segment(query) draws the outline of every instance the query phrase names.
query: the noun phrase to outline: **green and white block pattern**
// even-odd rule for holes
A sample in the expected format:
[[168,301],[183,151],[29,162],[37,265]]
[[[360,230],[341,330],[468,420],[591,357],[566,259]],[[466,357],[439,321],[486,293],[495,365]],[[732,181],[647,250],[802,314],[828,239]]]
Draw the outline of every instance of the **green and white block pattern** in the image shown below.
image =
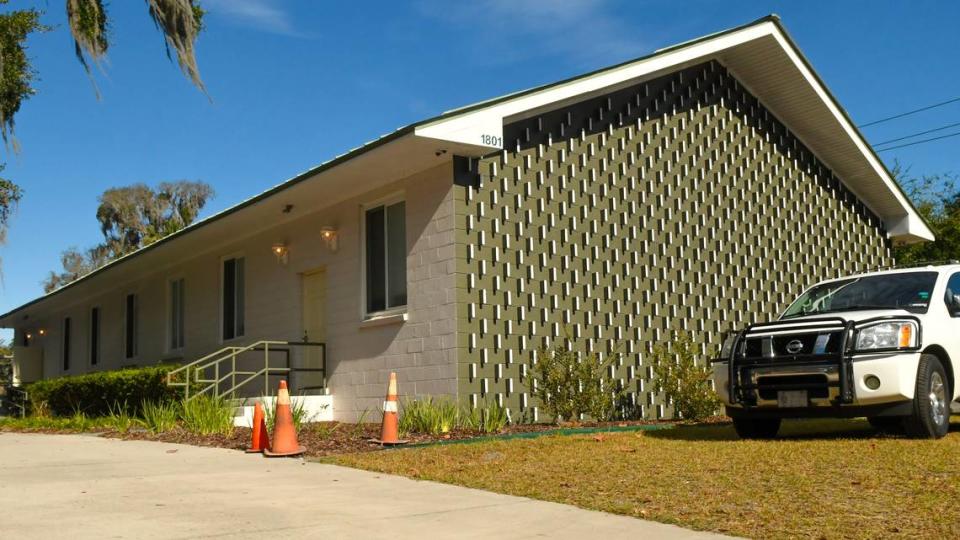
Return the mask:
[[646,417],[668,417],[672,412],[649,383],[653,372],[645,356],[675,328],[691,331],[707,355],[725,330],[775,316],[801,291],[821,279],[857,272],[891,263],[890,245],[879,219],[717,62],[711,62],[505,126],[505,151],[478,161],[479,185],[458,188],[458,348],[460,393],[473,403],[493,399],[510,408],[511,416],[536,417],[536,404],[530,399],[527,378],[537,347],[570,333],[582,347],[603,354],[620,353],[609,377],[629,390],[629,397]]

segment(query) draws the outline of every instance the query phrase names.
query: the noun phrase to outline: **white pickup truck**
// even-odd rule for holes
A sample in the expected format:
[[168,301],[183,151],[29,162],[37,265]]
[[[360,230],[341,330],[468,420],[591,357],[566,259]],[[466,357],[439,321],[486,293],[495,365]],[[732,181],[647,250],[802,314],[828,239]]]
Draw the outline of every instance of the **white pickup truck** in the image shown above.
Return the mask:
[[775,322],[754,324],[725,336],[719,357],[713,361],[714,383],[740,438],[773,438],[778,432],[782,418],[815,417],[867,417],[872,425],[881,429],[901,429],[913,437],[940,438],[948,432],[951,404],[960,397],[956,391],[954,361],[960,365],[960,263],[873,272],[819,283],[803,293]]

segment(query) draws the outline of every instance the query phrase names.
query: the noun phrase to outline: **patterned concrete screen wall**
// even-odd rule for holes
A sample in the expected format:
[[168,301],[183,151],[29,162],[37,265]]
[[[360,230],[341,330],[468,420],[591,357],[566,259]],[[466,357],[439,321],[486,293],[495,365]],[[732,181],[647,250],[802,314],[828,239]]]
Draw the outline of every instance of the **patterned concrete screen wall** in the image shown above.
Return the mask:
[[621,351],[610,376],[628,389],[628,396],[645,417],[667,417],[673,412],[651,388],[652,369],[646,358],[655,343],[669,338],[672,328],[690,331],[705,354],[714,348],[724,330],[778,315],[799,292],[821,279],[856,272],[891,263],[890,245],[880,220],[717,62],[711,62],[505,126],[505,151],[475,162],[480,177],[472,185],[457,187],[459,394],[472,403],[495,400],[510,408],[511,417],[537,418],[536,404],[530,399],[527,376],[537,348],[570,333],[582,350]]

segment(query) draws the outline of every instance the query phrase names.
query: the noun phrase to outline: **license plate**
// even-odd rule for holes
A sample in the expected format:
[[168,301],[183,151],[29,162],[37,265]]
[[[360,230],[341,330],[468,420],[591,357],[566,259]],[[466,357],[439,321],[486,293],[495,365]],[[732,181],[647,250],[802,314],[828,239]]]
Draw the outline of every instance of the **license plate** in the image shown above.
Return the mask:
[[807,407],[809,403],[808,400],[808,392],[805,390],[791,390],[789,391],[778,391],[778,407],[785,408]]

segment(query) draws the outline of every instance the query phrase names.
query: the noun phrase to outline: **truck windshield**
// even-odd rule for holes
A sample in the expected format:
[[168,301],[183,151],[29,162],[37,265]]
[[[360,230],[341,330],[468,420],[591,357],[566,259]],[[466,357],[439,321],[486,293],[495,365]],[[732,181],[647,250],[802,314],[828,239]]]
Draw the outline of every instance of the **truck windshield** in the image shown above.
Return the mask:
[[938,272],[909,272],[868,276],[834,281],[816,285],[799,297],[785,312],[782,319],[807,315],[846,311],[877,309],[902,309],[916,313],[926,313]]

